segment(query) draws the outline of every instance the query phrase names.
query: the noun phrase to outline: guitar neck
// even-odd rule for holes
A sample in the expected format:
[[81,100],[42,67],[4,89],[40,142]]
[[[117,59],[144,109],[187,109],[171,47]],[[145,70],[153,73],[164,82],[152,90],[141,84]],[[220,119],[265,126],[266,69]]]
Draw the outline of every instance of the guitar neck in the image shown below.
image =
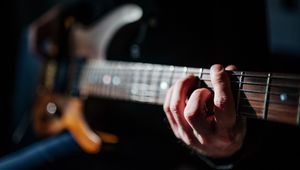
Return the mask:
[[[210,78],[210,73],[209,69],[172,66],[153,64],[122,62],[95,60],[90,60],[83,68],[80,80],[80,94],[87,96],[97,96],[117,99],[134,101],[162,105],[168,88],[178,80],[188,74],[196,75],[201,81],[201,86],[213,89]],[[299,98],[300,76],[275,73],[249,72],[241,71],[233,71],[228,73],[231,79],[232,89],[235,100],[237,113],[243,116],[280,122],[295,125],[299,125],[300,113]]]

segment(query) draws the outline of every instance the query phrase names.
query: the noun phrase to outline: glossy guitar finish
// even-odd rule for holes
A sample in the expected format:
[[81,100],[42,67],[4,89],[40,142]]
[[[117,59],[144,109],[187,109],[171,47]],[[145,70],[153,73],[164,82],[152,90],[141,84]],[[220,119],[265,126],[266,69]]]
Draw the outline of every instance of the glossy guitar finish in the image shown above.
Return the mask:
[[[210,80],[210,73],[208,69],[202,68],[193,68],[153,64],[109,61],[105,60],[106,49],[110,41],[118,29],[129,23],[135,22],[141,18],[142,12],[138,6],[132,5],[124,5],[103,18],[99,23],[90,28],[86,28],[75,24],[70,35],[71,56],[75,57],[68,63],[51,60],[45,63],[44,72],[41,81],[41,85],[34,111],[34,125],[36,132],[42,135],[50,135],[55,134],[65,129],[69,129],[77,141],[84,150],[90,153],[97,153],[101,148],[102,142],[117,142],[116,136],[110,134],[100,133],[96,134],[93,130],[90,129],[82,114],[82,103],[81,99],[88,96],[98,96],[110,98],[163,105],[164,98],[167,90],[175,81],[188,74],[196,75],[200,80],[199,86],[213,89]],[[263,73],[243,71],[235,71],[233,72],[228,72],[231,78],[232,87],[236,102],[237,116],[242,116],[279,122],[294,125],[299,125],[300,117],[299,101],[300,83],[300,76],[275,73]],[[64,84],[64,88],[57,90],[57,84]],[[78,96],[77,98],[69,97],[73,95]],[[59,114],[59,116],[53,116],[53,114]]]
[[[37,134],[41,136],[47,136],[56,134],[66,129],[70,131],[83,150],[89,153],[98,153],[101,149],[102,141],[110,143],[115,143],[119,140],[115,135],[99,131],[96,132],[90,129],[84,118],[82,111],[83,103],[81,99],[83,97],[78,95],[78,90],[76,86],[78,77],[80,74],[80,69],[75,66],[80,66],[80,64],[75,64],[77,60],[81,61],[82,57],[90,59],[95,57],[99,60],[104,60],[107,46],[114,35],[120,28],[128,24],[136,21],[140,19],[142,15],[142,11],[140,7],[132,4],[126,4],[116,9],[103,18],[92,27],[86,27],[77,24],[73,26],[69,36],[70,37],[69,44],[71,49],[75,49],[69,53],[73,58],[68,58],[50,59],[43,64],[43,73],[40,79],[40,85],[38,90],[35,104],[33,108],[33,127]],[[74,95],[78,97],[70,97]]]

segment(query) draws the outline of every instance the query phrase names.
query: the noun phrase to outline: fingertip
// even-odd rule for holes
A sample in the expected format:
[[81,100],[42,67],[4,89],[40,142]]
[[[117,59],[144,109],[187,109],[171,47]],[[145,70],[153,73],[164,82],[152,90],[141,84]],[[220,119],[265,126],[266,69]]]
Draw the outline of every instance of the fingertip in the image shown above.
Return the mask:
[[228,65],[225,69],[225,70],[232,71],[237,70],[237,67],[234,65]]
[[211,96],[212,95],[211,91],[206,88],[202,88],[194,91],[191,95],[187,103],[186,107],[184,111],[184,116],[187,121],[191,124],[193,123],[195,119],[198,119],[199,114],[198,112],[203,110],[203,103],[208,100]]
[[215,64],[211,66],[210,71],[213,72],[220,72],[224,71],[224,67],[220,64]]
[[223,66],[219,64],[214,64],[216,65],[212,65],[210,71],[211,81],[212,85],[215,90],[224,85],[224,81],[226,83],[228,83],[228,78],[226,74],[225,75],[225,70]]

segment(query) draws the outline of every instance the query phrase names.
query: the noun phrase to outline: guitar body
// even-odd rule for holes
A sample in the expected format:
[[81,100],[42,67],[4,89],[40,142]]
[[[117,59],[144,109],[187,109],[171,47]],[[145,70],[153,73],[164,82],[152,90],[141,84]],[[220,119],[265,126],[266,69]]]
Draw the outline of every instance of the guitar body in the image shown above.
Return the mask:
[[[142,12],[140,8],[134,5],[124,5],[109,14],[98,23],[90,28],[86,28],[80,25],[74,25],[70,35],[70,49],[73,49],[70,53],[71,58],[55,60],[49,60],[44,63],[36,100],[33,111],[34,130],[40,135],[45,136],[53,135],[65,130],[69,130],[83,149],[89,153],[96,153],[101,150],[103,142],[111,143],[115,143],[119,140],[117,136],[90,128],[90,124],[85,120],[84,111],[83,100],[90,96],[100,97],[112,99],[116,99],[119,101],[132,101],[142,103],[148,103],[162,106],[167,89],[179,79],[188,74],[192,74],[199,77],[203,82],[203,86],[211,88],[209,70],[202,68],[194,68],[180,67],[167,65],[110,61],[105,60],[108,45],[117,31],[121,28],[128,24],[136,21],[141,18]],[[230,72],[238,110],[241,116],[256,118],[296,125],[299,124],[299,86],[300,79],[298,75],[285,75],[279,74],[246,72],[241,71],[239,72]],[[93,123],[92,127],[96,127],[98,123]],[[290,87],[291,80],[294,85]],[[123,105],[119,103],[118,106]]]
[[42,72],[40,76],[39,83],[36,93],[36,96],[32,111],[33,129],[41,137],[49,136],[57,134],[65,130],[69,130],[83,150],[89,153],[96,153],[100,151],[103,140],[108,143],[115,143],[119,140],[116,136],[102,131],[91,130],[84,117],[84,106],[83,98],[87,97],[80,94],[76,85],[81,71],[79,67],[83,64],[82,62],[95,58],[98,60],[103,60],[106,58],[105,53],[108,45],[114,35],[119,29],[128,24],[136,21],[141,18],[142,14],[140,7],[130,4],[126,4],[116,9],[103,18],[97,24],[92,27],[85,27],[81,25],[74,25],[69,36],[70,48],[75,50],[66,55],[73,57],[62,56],[49,60],[42,64]]

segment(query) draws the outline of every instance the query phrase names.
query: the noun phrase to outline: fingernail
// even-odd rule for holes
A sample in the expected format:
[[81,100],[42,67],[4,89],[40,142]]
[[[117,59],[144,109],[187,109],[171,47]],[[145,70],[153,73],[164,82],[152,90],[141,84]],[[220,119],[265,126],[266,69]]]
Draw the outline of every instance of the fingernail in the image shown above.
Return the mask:
[[219,72],[224,71],[224,67],[220,64],[215,64],[211,67],[211,71],[214,72]]

